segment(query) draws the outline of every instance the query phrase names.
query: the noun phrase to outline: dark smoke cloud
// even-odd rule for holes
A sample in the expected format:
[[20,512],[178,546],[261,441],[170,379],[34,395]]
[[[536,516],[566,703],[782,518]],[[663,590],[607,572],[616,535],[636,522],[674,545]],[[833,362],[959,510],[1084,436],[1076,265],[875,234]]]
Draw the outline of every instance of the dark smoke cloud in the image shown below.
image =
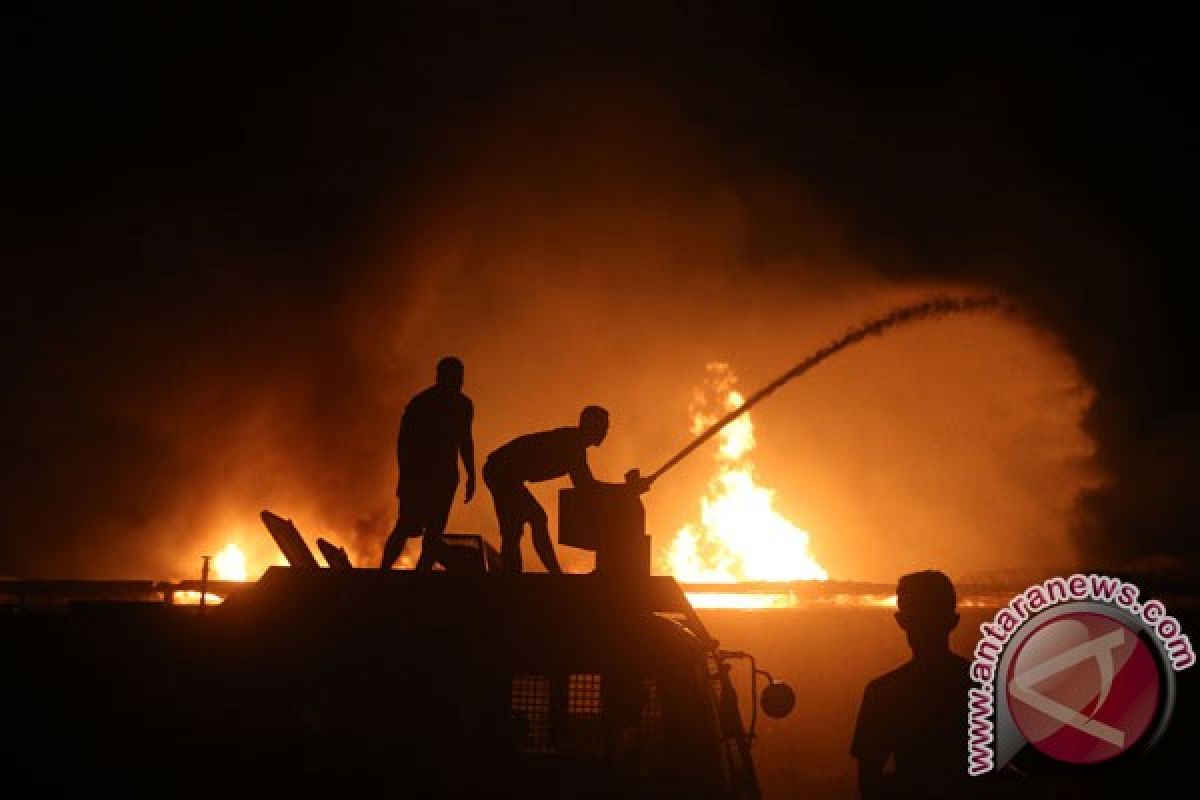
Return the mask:
[[[5,487],[0,574],[180,574],[264,506],[335,531],[365,554],[390,521],[391,443],[398,410],[442,352],[461,352],[484,409],[480,440],[496,444],[526,427],[567,421],[583,397],[615,406],[633,428],[599,457],[610,475],[658,460],[680,444],[670,425],[707,360],[730,359],[751,386],[837,332],[933,288],[1002,290],[1036,320],[1038,331],[977,331],[1000,348],[1028,348],[1032,376],[1063,375],[1061,421],[1004,428],[1049,433],[1065,455],[1038,455],[1058,493],[1053,501],[1029,487],[1029,541],[1052,519],[1069,521],[1083,560],[1117,563],[1153,554],[1193,557],[1196,398],[1178,361],[1187,301],[1173,279],[1186,207],[1167,182],[1187,138],[1174,110],[1171,55],[1132,27],[1100,39],[959,25],[898,36],[895,29],[766,12],[512,8],[485,11],[454,3],[433,11],[311,17],[292,11],[125,12],[94,19],[33,19],[25,85],[15,104],[16,145],[4,259],[11,272],[3,314]],[[1132,70],[1104,65],[1099,57],[1117,37],[1154,55]],[[663,489],[669,531],[705,479],[701,464],[675,495]],[[1006,450],[1002,466],[969,460],[957,466],[994,479],[1023,469]],[[853,365],[880,380],[903,347]],[[461,519],[472,527],[488,525],[484,496]],[[1070,434],[1084,409],[1095,452]],[[1011,397],[1043,401],[1033,377]],[[929,526],[956,518],[930,504]],[[802,426],[766,409],[781,430]],[[829,385],[852,392],[849,373]],[[978,507],[985,487],[963,494]],[[912,431],[921,417],[897,411]]]

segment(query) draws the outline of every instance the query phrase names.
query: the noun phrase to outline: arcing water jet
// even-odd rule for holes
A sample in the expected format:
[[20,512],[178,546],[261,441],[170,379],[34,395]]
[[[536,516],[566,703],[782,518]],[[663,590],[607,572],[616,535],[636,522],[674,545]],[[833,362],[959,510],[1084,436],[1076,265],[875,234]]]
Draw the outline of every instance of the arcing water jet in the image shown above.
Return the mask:
[[892,328],[912,322],[954,314],[983,311],[1012,311],[1012,306],[996,296],[982,296],[963,298],[936,298],[914,305],[899,308],[882,317],[851,330],[838,339],[815,352],[768,384],[748,397],[740,406],[730,411],[690,442],[647,478],[653,482],[705,443],[729,424],[790,381],[806,373],[827,359],[873,335],[880,335]]

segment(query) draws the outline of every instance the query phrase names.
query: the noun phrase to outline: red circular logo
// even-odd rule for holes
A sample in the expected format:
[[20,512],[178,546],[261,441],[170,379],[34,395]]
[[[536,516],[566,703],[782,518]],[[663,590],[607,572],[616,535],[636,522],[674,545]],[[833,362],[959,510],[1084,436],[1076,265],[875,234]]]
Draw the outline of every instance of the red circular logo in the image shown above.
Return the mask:
[[1042,753],[1059,761],[1076,764],[1092,764],[1112,759],[1135,746],[1155,719],[1160,704],[1160,678],[1155,656],[1136,632],[1117,620],[1098,613],[1076,612],[1060,615],[1036,628],[1021,644],[1010,664],[1006,684],[1012,718],[1024,737]]

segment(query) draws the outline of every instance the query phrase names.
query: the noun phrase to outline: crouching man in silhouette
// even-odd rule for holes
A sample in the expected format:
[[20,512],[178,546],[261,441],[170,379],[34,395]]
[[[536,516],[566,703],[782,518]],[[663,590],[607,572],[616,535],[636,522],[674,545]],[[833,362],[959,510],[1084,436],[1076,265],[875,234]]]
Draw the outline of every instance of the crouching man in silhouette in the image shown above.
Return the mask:
[[[501,534],[503,567],[506,572],[522,572],[521,540],[526,523],[531,527],[534,547],[548,572],[562,574],[549,533],[547,514],[526,486],[526,482],[541,482],[568,475],[576,489],[598,484],[587,463],[586,449],[603,443],[609,428],[609,414],[599,406],[588,406],[581,411],[578,427],[564,427],[520,436],[491,453],[483,468],[484,481],[492,495]],[[631,472],[626,481],[642,492],[649,487],[650,481]]]
[[[914,657],[906,664],[870,682],[866,687],[856,724],[851,752],[858,761],[860,797],[864,800],[887,798],[922,798],[926,800],[967,797],[967,708],[970,683],[968,661],[950,651],[947,638],[958,623],[955,589],[947,576],[934,570],[905,575],[898,581],[896,621],[905,632]],[[889,757],[894,761],[895,774],[885,775],[884,769]]]

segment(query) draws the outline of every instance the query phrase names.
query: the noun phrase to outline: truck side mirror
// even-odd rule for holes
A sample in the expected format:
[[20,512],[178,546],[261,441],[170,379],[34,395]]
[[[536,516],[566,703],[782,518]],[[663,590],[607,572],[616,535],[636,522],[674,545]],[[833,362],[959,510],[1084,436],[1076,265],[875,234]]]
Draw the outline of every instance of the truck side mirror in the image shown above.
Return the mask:
[[771,681],[764,689],[761,694],[761,708],[766,715],[775,719],[781,719],[788,716],[796,706],[796,699],[794,691],[787,683]]

